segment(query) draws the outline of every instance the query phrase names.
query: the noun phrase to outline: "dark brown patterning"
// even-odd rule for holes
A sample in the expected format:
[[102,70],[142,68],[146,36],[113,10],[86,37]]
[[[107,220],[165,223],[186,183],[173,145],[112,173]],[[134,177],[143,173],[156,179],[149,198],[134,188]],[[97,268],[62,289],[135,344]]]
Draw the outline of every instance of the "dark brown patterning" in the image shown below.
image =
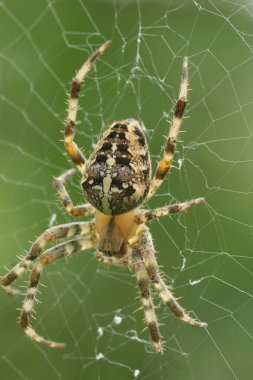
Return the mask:
[[139,123],[133,119],[128,119],[113,123],[103,134],[86,164],[86,169],[82,181],[82,186],[87,200],[97,209],[107,215],[118,215],[132,210],[140,205],[145,198],[149,190],[150,184],[150,156],[144,133]]
[[[82,175],[82,184],[85,195],[89,203],[74,205],[67,191],[66,182],[75,173],[75,169],[69,169],[54,179],[54,184],[65,209],[72,216],[86,217],[90,215],[95,216],[89,221],[77,221],[51,227],[41,234],[24,257],[2,277],[2,287],[9,294],[20,294],[19,290],[12,287],[12,283],[31,267],[31,272],[19,322],[26,335],[34,341],[51,347],[64,348],[65,344],[47,339],[40,335],[32,328],[30,323],[37,297],[39,281],[45,266],[63,258],[95,248],[98,261],[107,265],[120,265],[128,268],[135,273],[145,318],[154,350],[162,355],[163,349],[159,327],[152,298],[151,285],[155,289],[162,302],[172,311],[174,315],[192,326],[203,327],[207,326],[206,322],[201,322],[190,316],[179,303],[165,282],[157,261],[151,233],[145,223],[150,220],[185,210],[204,201],[203,197],[172,205],[168,205],[151,210],[144,208],[144,204],[155,194],[171,167],[186,103],[188,90],[188,58],[184,57],[179,95],[162,157],[159,161],[154,176],[150,180],[150,156],[146,140],[141,126],[135,119],[128,119],[115,122],[106,129],[87,162],[83,153],[74,140],[80,88],[95,59],[101,55],[110,45],[110,41],[105,41],[87,60],[73,78],[68,103],[68,113],[64,133],[64,142],[66,151],[78,170]],[[56,242],[53,246],[46,248],[47,244]]]

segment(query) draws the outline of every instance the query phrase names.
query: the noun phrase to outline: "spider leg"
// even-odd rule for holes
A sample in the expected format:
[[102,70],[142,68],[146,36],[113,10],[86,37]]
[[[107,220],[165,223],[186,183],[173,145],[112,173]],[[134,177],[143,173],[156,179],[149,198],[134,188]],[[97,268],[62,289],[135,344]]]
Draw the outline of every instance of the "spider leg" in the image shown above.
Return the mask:
[[93,247],[96,245],[96,239],[92,238],[85,237],[81,237],[76,239],[65,242],[57,245],[49,249],[42,254],[35,263],[32,269],[30,276],[29,283],[24,302],[22,308],[20,319],[20,326],[29,337],[39,343],[41,343],[50,347],[60,348],[64,348],[65,344],[48,340],[41,336],[37,334],[35,330],[31,327],[29,325],[30,318],[34,307],[34,303],[36,299],[37,288],[39,283],[40,277],[42,273],[44,266],[51,263],[60,258],[64,257],[68,257],[74,253],[83,251]]
[[112,256],[106,255],[103,252],[99,251],[96,253],[96,257],[99,262],[104,264],[107,265],[115,265],[126,266],[128,265],[128,261],[126,257],[117,257],[113,255]]
[[135,273],[137,279],[137,283],[141,294],[141,300],[147,325],[148,326],[150,335],[155,351],[162,354],[163,352],[157,319],[155,312],[153,303],[149,287],[150,280],[138,247],[134,246],[132,250],[132,261],[131,268]]
[[190,316],[180,305],[161,277],[158,268],[158,264],[155,257],[155,250],[153,244],[151,235],[147,228],[143,228],[139,235],[139,247],[140,253],[144,263],[146,271],[156,290],[164,304],[170,308],[174,315],[178,317],[183,321],[191,325],[198,327],[206,327],[207,323],[198,321]]
[[36,259],[37,259],[45,245],[50,242],[67,237],[77,236],[83,236],[88,234],[92,232],[94,228],[94,224],[93,220],[88,222],[69,223],[49,228],[38,237],[25,257],[5,275],[2,279],[2,286],[5,291],[10,294],[14,295],[21,294],[20,291],[9,286],[12,282],[18,278],[32,263]]
[[177,204],[169,205],[151,210],[141,210],[140,212],[135,218],[136,223],[139,224],[145,223],[152,219],[162,216],[165,216],[172,213],[182,212],[183,211],[190,207],[198,204],[204,202],[204,198],[199,198]]
[[95,210],[90,204],[86,204],[75,206],[74,207],[71,199],[65,187],[65,181],[69,179],[76,171],[75,169],[70,169],[54,179],[54,185],[56,188],[62,202],[66,210],[70,215],[75,216],[87,216],[93,214],[94,214]]
[[67,122],[65,127],[64,138],[65,147],[68,154],[73,162],[77,167],[79,171],[84,172],[85,166],[85,158],[75,142],[73,141],[74,139],[76,122],[76,118],[78,106],[78,98],[81,86],[81,84],[96,58],[100,56],[106,49],[110,45],[110,41],[106,41],[101,47],[92,54],[77,73],[75,77],[73,78],[70,91],[70,95],[68,103],[68,111]]
[[151,198],[163,181],[165,176],[171,167],[176,145],[177,140],[186,104],[187,98],[188,76],[188,58],[184,56],[183,64],[181,82],[179,96],[175,109],[173,118],[164,150],[163,157],[158,164],[155,174],[151,182],[150,189],[146,201]]

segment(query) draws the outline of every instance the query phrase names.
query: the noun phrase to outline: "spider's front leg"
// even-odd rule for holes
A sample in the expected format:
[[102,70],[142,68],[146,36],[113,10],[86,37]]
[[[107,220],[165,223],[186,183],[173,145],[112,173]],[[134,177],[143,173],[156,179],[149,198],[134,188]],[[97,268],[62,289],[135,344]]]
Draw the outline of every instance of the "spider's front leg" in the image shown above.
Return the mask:
[[152,343],[154,348],[156,352],[163,354],[163,349],[161,343],[161,337],[159,331],[158,323],[149,287],[150,280],[142,258],[141,253],[137,245],[132,246],[132,254],[130,267],[135,273],[137,279],[137,283],[141,294],[141,300],[144,311],[145,318],[149,331]]
[[39,282],[44,266],[53,262],[58,259],[63,257],[67,257],[75,253],[84,251],[95,246],[97,242],[93,234],[91,237],[79,237],[75,239],[59,244],[49,249],[41,254],[41,255],[35,263],[32,269],[30,276],[29,283],[22,309],[20,319],[20,325],[28,337],[37,342],[48,346],[54,348],[64,348],[65,344],[49,340],[37,334],[36,332],[29,324],[30,319],[33,311],[34,305],[36,298],[37,289]]
[[139,242],[139,246],[140,254],[143,260],[148,275],[161,299],[165,305],[169,307],[176,317],[178,317],[183,321],[191,325],[198,327],[206,327],[208,323],[198,321],[190,316],[179,304],[176,299],[163,280],[160,273],[159,274],[158,265],[155,255],[155,251],[152,240],[152,237],[147,227],[143,226],[138,234]]
[[10,287],[11,283],[23,274],[37,258],[38,258],[46,244],[66,237],[83,236],[93,232],[94,228],[94,224],[93,220],[88,222],[69,223],[49,228],[36,239],[28,253],[23,257],[21,261],[8,272],[2,279],[2,287],[8,294],[15,295],[21,294],[20,290]]

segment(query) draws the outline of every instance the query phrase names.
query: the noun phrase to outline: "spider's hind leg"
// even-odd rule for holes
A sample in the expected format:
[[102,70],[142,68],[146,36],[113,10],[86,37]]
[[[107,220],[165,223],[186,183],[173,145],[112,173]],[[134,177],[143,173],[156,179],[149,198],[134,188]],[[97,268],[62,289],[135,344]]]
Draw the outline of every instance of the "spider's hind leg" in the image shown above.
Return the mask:
[[152,179],[149,192],[146,201],[147,201],[152,197],[159,187],[163,181],[167,173],[171,168],[174,154],[179,133],[183,118],[184,112],[186,106],[188,89],[188,58],[184,57],[183,61],[182,74],[179,95],[175,108],[172,122],[167,139],[166,144],[164,148],[163,157],[159,162],[154,176]]
[[80,172],[83,173],[85,169],[85,158],[82,152],[74,141],[75,132],[76,120],[78,105],[78,100],[81,84],[89,71],[92,65],[96,58],[100,56],[106,49],[110,45],[110,41],[106,41],[103,45],[98,48],[86,61],[73,79],[71,85],[70,94],[68,104],[68,111],[67,122],[65,126],[64,139],[65,148],[69,156]]

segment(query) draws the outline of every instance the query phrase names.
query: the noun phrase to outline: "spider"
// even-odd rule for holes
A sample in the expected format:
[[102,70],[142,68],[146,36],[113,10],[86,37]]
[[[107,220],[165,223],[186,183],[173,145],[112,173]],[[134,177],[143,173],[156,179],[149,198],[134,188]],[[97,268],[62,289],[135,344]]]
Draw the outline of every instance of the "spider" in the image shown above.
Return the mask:
[[[77,169],[70,169],[54,179],[54,185],[67,212],[73,216],[85,216],[94,215],[93,220],[73,222],[52,227],[43,232],[32,245],[30,251],[2,279],[2,287],[10,294],[17,294],[19,291],[11,287],[11,283],[32,265],[32,268],[19,322],[22,329],[33,340],[51,347],[64,348],[64,343],[54,342],[39,335],[30,325],[30,320],[34,307],[38,285],[44,266],[58,259],[92,248],[96,248],[96,257],[100,263],[127,266],[135,275],[139,289],[146,322],[154,350],[159,353],[164,353],[150,289],[152,285],[165,305],[184,322],[197,327],[206,327],[206,323],[198,321],[190,316],[180,305],[164,281],[157,262],[151,234],[145,223],[155,218],[183,211],[204,201],[203,197],[180,203],[149,210],[143,208],[144,203],[151,199],[163,181],[166,174],[170,169],[187,99],[188,75],[188,58],[184,57],[179,95],[162,157],[152,179],[150,155],[146,139],[141,124],[134,119],[129,119],[113,122],[103,133],[90,157],[86,159],[74,140],[78,100],[81,84],[96,58],[100,56],[111,44],[108,40],[90,56],[72,80],[68,104],[68,112],[64,135],[64,142],[67,153],[82,175],[81,183],[85,197],[89,203],[74,206],[65,186],[65,182],[75,173]],[[47,243],[65,238],[65,240],[46,250],[44,249]]]

